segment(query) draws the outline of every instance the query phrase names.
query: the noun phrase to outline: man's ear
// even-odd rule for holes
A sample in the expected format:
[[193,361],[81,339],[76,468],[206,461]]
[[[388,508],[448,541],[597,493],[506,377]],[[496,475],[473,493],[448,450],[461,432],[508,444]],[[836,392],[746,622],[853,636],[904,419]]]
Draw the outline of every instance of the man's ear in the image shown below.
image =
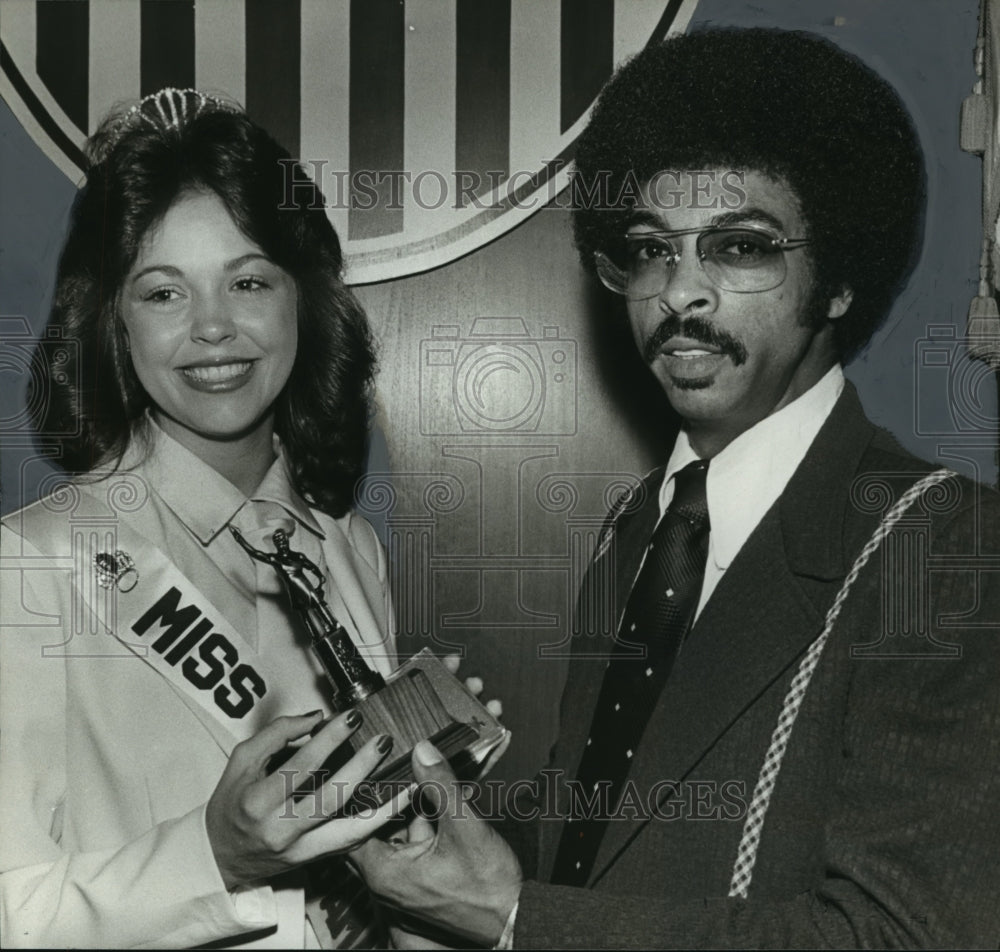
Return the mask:
[[848,310],[853,299],[853,290],[845,285],[841,290],[839,294],[831,298],[828,311],[828,319],[836,319],[842,317]]

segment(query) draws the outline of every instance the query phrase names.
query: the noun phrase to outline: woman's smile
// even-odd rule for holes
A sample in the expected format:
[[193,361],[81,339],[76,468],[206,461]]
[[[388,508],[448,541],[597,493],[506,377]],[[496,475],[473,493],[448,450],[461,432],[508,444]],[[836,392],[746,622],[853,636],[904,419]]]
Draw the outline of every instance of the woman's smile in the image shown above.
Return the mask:
[[184,191],[159,222],[149,229],[124,286],[123,317],[136,374],[153,402],[155,419],[169,434],[205,460],[212,456],[214,443],[248,440],[256,446],[270,447],[274,404],[289,379],[297,349],[297,288],[293,278],[237,227],[224,203],[213,191]]

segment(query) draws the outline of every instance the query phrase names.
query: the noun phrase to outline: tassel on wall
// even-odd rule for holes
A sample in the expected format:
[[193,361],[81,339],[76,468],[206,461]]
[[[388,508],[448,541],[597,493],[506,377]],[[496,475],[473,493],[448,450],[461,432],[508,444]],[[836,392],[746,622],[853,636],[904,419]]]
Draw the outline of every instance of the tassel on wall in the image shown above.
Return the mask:
[[[994,210],[995,198],[992,179],[988,170],[984,176],[983,217],[984,222],[978,294],[970,304],[967,327],[969,357],[986,362],[995,370],[1000,369],[1000,319],[992,273],[992,256],[995,244],[994,233],[998,223]],[[972,92],[962,103],[960,123],[960,145],[963,150],[981,156],[992,167],[995,149],[992,139],[995,124],[989,98],[985,93],[985,82],[987,51],[986,36],[988,21],[987,2],[983,1],[980,18],[980,29],[974,56],[977,79]]]

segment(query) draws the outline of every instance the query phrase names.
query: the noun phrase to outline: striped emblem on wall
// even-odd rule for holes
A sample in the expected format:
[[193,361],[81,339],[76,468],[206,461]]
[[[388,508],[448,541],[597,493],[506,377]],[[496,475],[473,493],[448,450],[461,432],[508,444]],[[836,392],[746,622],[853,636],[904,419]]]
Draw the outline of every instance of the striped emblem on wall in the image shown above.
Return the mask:
[[346,246],[349,282],[369,284],[442,265],[498,237],[549,202],[568,182],[574,144],[598,92],[617,62],[646,45],[687,27],[698,0],[281,0],[25,0],[4,4],[0,24],[0,93],[41,148],[73,182],[81,179],[83,142],[110,107],[172,85],[221,92],[245,104],[249,114],[275,135],[323,186],[330,218]]

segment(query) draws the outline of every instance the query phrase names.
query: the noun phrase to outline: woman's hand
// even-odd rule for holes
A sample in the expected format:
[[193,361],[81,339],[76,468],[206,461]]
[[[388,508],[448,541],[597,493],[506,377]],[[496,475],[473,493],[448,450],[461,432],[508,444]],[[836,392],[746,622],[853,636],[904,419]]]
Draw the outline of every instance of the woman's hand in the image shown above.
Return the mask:
[[[294,753],[280,769],[268,775],[267,763],[290,743],[303,737],[322,723],[321,711],[302,716],[279,717],[251,738],[237,745],[207,806],[206,823],[210,844],[227,889],[271,876],[324,855],[351,850],[409,804],[408,790],[381,806],[349,817],[329,819],[343,808],[360,784],[388,754],[392,740],[384,735],[372,739],[338,771],[313,790],[308,784],[312,775],[361,723],[360,713],[353,711],[334,717]],[[294,792],[305,784],[310,792],[294,797]]]

